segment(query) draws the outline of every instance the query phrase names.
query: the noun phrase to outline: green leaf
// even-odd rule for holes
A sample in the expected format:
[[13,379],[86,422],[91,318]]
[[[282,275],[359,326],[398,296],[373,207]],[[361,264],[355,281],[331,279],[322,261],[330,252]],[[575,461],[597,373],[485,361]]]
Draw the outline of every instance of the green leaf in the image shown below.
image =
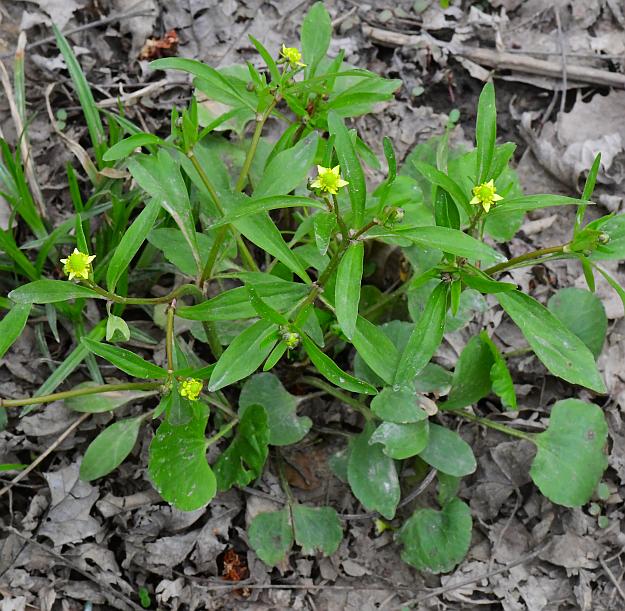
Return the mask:
[[173,425],[165,419],[159,426],[149,448],[148,472],[152,483],[163,499],[182,511],[192,511],[208,504],[215,495],[217,489],[215,474],[209,465],[206,457],[207,441],[205,437],[205,431],[208,418],[208,411],[204,405],[198,403],[198,411],[190,421],[183,425]]
[[112,424],[99,433],[86,450],[80,466],[80,478],[85,481],[90,481],[106,475],[118,467],[131,452],[136,442],[140,428],[145,416],[141,415],[137,417],[121,420]]
[[107,286],[110,292],[114,292],[118,281],[124,272],[128,270],[131,261],[136,254],[148,235],[152,230],[160,209],[160,202],[156,199],[151,199],[125,232],[114,252],[108,265],[106,276]]
[[302,24],[301,33],[302,54],[306,65],[306,77],[314,76],[319,63],[325,56],[329,48],[332,32],[332,26],[330,16],[323,3],[324,2],[316,2],[308,11]]
[[260,559],[269,566],[275,566],[283,562],[293,543],[293,531],[290,521],[289,509],[287,507],[278,511],[261,513],[255,516],[249,525],[248,534],[250,544]]
[[472,217],[472,210],[467,196],[461,187],[451,178],[431,165],[420,161],[415,160],[414,164],[419,173],[429,182],[444,189],[452,198],[457,205],[464,210],[468,217]]
[[178,164],[167,150],[160,149],[156,155],[141,155],[131,158],[128,162],[128,167],[133,177],[141,187],[145,191],[158,200],[160,204],[172,217],[182,232],[193,255],[197,268],[201,272],[202,264],[195,228],[195,223],[188,192]]
[[518,197],[520,198],[505,199],[499,202],[488,214],[488,219],[493,219],[505,214],[513,212],[525,212],[532,210],[555,206],[572,205],[577,205],[581,203],[581,200],[574,198],[559,195],[541,194]]
[[428,418],[427,414],[421,406],[419,402],[419,398],[415,390],[409,387],[386,387],[371,401],[371,408],[377,417],[385,421],[401,424],[410,423],[415,423]]
[[459,230],[439,226],[407,227],[399,226],[392,231],[393,235],[409,239],[419,246],[430,249],[434,248],[458,256],[477,261],[492,262],[498,262],[505,261],[505,257],[486,244]]
[[266,410],[260,405],[251,405],[244,412],[239,423],[235,437],[229,446],[219,457],[214,466],[218,490],[223,491],[230,489],[234,485],[241,487],[248,485],[252,480],[260,476],[268,454],[269,433]]
[[417,374],[421,372],[428,363],[441,343],[445,326],[445,320],[447,309],[447,295],[448,285],[441,282],[432,292],[426,304],[423,314],[416,325],[400,358],[394,380],[395,384],[401,386],[411,384]]
[[427,419],[417,422],[405,424],[400,424],[393,422],[384,422],[379,425],[370,438],[369,444],[379,443],[384,446],[383,452],[388,456],[397,460],[405,459],[419,454],[427,446],[429,433],[429,424]]
[[65,301],[72,299],[85,298],[90,298],[105,299],[90,288],[67,281],[42,279],[26,284],[10,292],[8,297],[16,303],[21,304],[40,304],[53,303]]
[[505,408],[515,410],[517,407],[517,402],[514,385],[512,378],[505,359],[491,338],[490,339],[485,331],[481,331],[481,338],[490,349],[494,360],[490,371],[490,375],[492,386],[492,390],[496,395],[500,397],[502,404]]
[[222,218],[211,223],[210,228],[213,229],[224,225],[231,224],[240,219],[249,216],[276,209],[293,208],[299,207],[325,209],[325,205],[320,202],[307,197],[296,196],[292,195],[273,195],[264,197],[247,199],[241,200],[240,204],[234,209],[229,210],[227,214]]
[[84,336],[81,340],[82,344],[92,353],[108,361],[122,371],[133,377],[149,379],[153,378],[158,379],[164,379],[168,375],[166,370],[158,366],[148,362],[136,354],[128,350],[122,348],[101,343]]
[[531,467],[530,474],[534,482],[543,494],[553,502],[568,507],[582,506],[589,501],[608,463],[605,451],[608,430],[603,412],[598,406],[576,399],[559,400],[552,408],[548,429],[534,437],[538,450]]
[[253,405],[262,405],[267,413],[267,418],[269,433],[269,444],[277,446],[289,445],[299,441],[309,432],[313,422],[307,417],[298,417],[296,411],[298,403],[296,397],[287,392],[277,376],[270,373],[258,373],[247,379],[242,388],[239,398],[239,416],[243,415],[248,408]]
[[490,393],[491,389],[491,369],[494,363],[494,359],[491,349],[482,339],[481,334],[471,338],[464,348],[458,360],[454,371],[451,390],[448,399],[440,408],[445,409],[458,409],[475,403]]
[[490,171],[493,159],[496,137],[496,114],[495,91],[492,81],[489,81],[483,88],[479,98],[477,113],[476,130],[476,184],[480,184],[486,181],[490,176]]
[[305,181],[314,160],[318,144],[317,132],[313,133],[301,140],[294,146],[279,153],[268,163],[260,180],[253,193],[255,199],[288,194]]
[[52,25],[53,31],[57,41],[57,45],[63,56],[69,72],[77,95],[84,114],[95,155],[99,166],[102,160],[102,156],[106,143],[106,139],[98,108],[95,103],[91,90],[79,63],[71,47],[66,39],[54,23]]
[[315,241],[320,254],[324,255],[326,254],[334,231],[337,225],[336,215],[331,212],[318,212],[314,217],[313,226]]
[[336,281],[335,301],[336,317],[343,332],[351,340],[355,331],[359,307],[364,255],[364,244],[361,240],[347,248],[338,266]]
[[264,320],[259,320],[247,328],[234,339],[218,360],[209,381],[208,390],[214,392],[248,376],[256,370],[270,353],[278,339],[277,325]]
[[291,507],[294,534],[296,543],[301,546],[303,555],[314,555],[318,550],[325,556],[329,556],[336,552],[343,537],[343,531],[340,519],[336,511],[330,507],[309,507],[295,502]]
[[441,511],[430,509],[417,509],[404,524],[396,537],[404,546],[401,556],[403,560],[420,571],[429,571],[433,573],[449,572],[462,561],[469,549],[472,532],[472,521],[470,509],[465,503],[458,498],[454,498],[445,505]]
[[21,334],[27,322],[32,306],[30,303],[19,303],[12,306],[10,310],[0,322],[0,358],[3,357],[11,346]]
[[306,284],[311,284],[311,280],[305,270],[296,254],[292,252],[286,243],[280,231],[269,216],[267,212],[263,212],[256,215],[244,217],[232,223],[245,237],[267,253],[271,254],[302,279]]
[[398,349],[388,336],[378,327],[364,318],[359,316],[356,322],[356,328],[352,338],[352,342],[362,360],[371,368],[375,374],[388,384],[392,384],[399,359],[399,353]]
[[[156,390],[149,391],[133,390],[122,390],[120,391],[112,391],[83,396],[69,398],[64,400],[65,407],[74,411],[84,413],[99,413],[111,411],[135,401],[157,394]],[[87,388],[99,385],[91,380],[73,387],[76,389]]]
[[496,294],[497,299],[506,312],[518,326],[535,353],[551,373],[567,381],[584,386],[599,393],[605,393],[606,389],[592,354],[580,339],[570,331],[548,310],[533,298],[517,291]]
[[197,60],[175,57],[177,58],[161,58],[150,63],[150,68],[163,70],[172,69],[187,72],[201,80],[194,80],[194,84],[210,98],[232,106],[245,106],[255,113],[256,109],[256,96],[251,92],[247,91],[243,81],[223,74],[210,66]]
[[110,313],[107,319],[106,334],[106,342],[128,342],[130,338],[130,330],[126,322],[121,317],[111,314]]
[[301,338],[303,347],[320,374],[327,378],[330,382],[339,387],[357,393],[375,395],[377,392],[375,388],[369,384],[345,372],[329,357],[320,350],[312,340],[302,333]]
[[378,511],[384,518],[393,519],[400,497],[400,485],[394,461],[383,452],[382,448],[379,444],[369,445],[374,426],[369,423],[364,431],[352,439],[351,448],[348,464],[348,481],[353,492],[356,497],[368,511]]
[[328,128],[331,136],[335,138],[334,144],[341,169],[341,176],[350,183],[347,186],[351,203],[352,215],[352,227],[359,228],[363,223],[365,206],[366,202],[366,183],[364,173],[359,160],[351,137],[343,121],[335,112],[331,111],[328,115]]
[[248,35],[248,37],[259,53],[265,62],[269,71],[271,75],[271,80],[276,83],[280,80],[280,72],[275,60],[269,52],[264,46],[264,45],[251,35]]
[[558,319],[586,345],[596,358],[600,355],[606,336],[608,321],[604,306],[599,298],[588,290],[571,287],[558,290],[548,301],[547,307]]
[[[219,294],[215,297],[194,306],[182,306],[176,308],[176,315],[182,318],[194,320],[211,321],[236,320],[256,317],[257,313],[250,302],[249,295],[246,287],[238,287]],[[256,281],[253,285],[258,296],[274,309],[283,312],[293,307],[311,290],[304,284],[285,281],[277,277],[266,274],[257,274],[254,278],[264,276],[261,283]]]
[[428,445],[419,455],[424,461],[436,469],[449,475],[460,477],[473,473],[476,468],[476,461],[471,447],[456,432],[434,423],[430,423]]
[[596,261],[596,260],[625,259],[625,214],[619,214],[599,219],[592,224],[597,223],[595,228],[605,233],[609,236],[609,241],[605,244],[600,243],[594,252],[590,255],[590,259]]
[[460,276],[464,284],[473,289],[485,294],[491,294],[513,290],[517,289],[517,285],[513,283],[497,281],[492,278],[477,268],[467,266],[463,266],[460,270]]
[[106,151],[103,156],[103,161],[114,161],[123,159],[132,154],[137,147],[155,145],[166,146],[167,144],[159,137],[150,133],[143,133],[134,134],[118,142]]

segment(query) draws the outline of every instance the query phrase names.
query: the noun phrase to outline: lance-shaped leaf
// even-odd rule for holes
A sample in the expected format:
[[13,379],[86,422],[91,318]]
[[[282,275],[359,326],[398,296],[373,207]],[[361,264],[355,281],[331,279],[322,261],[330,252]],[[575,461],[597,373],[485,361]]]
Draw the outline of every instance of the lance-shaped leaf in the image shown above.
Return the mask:
[[42,279],[26,284],[10,292],[8,296],[14,303],[25,304],[43,304],[60,302],[80,298],[92,298],[103,299],[105,298],[94,291],[90,288],[67,281]]
[[28,303],[22,304],[15,304],[0,322],[0,358],[2,358],[10,347],[21,334],[25,326],[32,308],[32,304]]
[[352,339],[355,331],[359,305],[363,270],[364,242],[358,241],[347,249],[339,264],[337,272],[335,295],[335,306],[337,319],[342,330],[348,338]]
[[499,303],[520,329],[535,353],[551,373],[567,381],[584,386],[599,393],[607,392],[598,369],[593,355],[580,339],[570,331],[546,308],[533,298],[517,291],[496,294]]

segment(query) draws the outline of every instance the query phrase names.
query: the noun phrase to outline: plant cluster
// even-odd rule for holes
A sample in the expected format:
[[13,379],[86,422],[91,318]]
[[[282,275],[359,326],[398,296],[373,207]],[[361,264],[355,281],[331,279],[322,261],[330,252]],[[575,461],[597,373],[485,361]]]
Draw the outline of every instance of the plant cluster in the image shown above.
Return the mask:
[[[594,274],[603,275],[625,301],[625,292],[598,262],[625,257],[625,215],[607,215],[584,225],[600,161],[597,157],[580,199],[550,194],[524,195],[510,164],[515,146],[496,143],[495,87],[486,83],[479,100],[475,148],[461,151],[448,145],[453,116],[445,134],[418,146],[399,167],[389,138],[384,138],[385,176],[376,186],[367,183],[364,165],[381,173],[384,166],[347,120],[371,111],[376,103],[389,100],[401,83],[346,64],[343,53],[328,58],[332,22],[322,2],[312,6],[302,25],[300,47],[283,46],[276,57],[250,36],[262,62],[217,69],[191,59],[167,58],[151,62],[154,70],[179,70],[192,75],[195,92],[186,109],[173,109],[168,136],[144,132],[122,114],[99,110],[69,44],[58,30],[55,34],[83,109],[93,155],[73,143],[90,186],[85,200],[75,169],[66,167],[74,213],[53,229],[32,197],[19,154],[2,141],[1,193],[12,206],[16,228],[0,231],[1,264],[11,292],[0,304],[8,311],[0,323],[1,356],[31,323],[43,352],[70,333],[76,344],[32,398],[0,400],[5,425],[7,408],[32,407],[61,399],[69,409],[91,413],[115,411],[132,402],[153,403],[153,408],[113,422],[94,438],[81,461],[80,476],[89,481],[113,472],[131,452],[140,434],[154,428],[146,472],[163,499],[183,511],[205,507],[218,492],[252,484],[269,463],[284,487],[284,509],[255,516],[249,528],[249,542],[264,562],[278,565],[296,543],[305,554],[333,554],[342,539],[342,519],[334,508],[300,504],[290,490],[281,449],[304,440],[314,423],[296,412],[308,392],[323,392],[360,415],[360,429],[335,430],[347,443],[331,460],[332,467],[367,511],[379,513],[378,528],[393,528],[404,560],[418,569],[449,572],[467,553],[473,524],[469,507],[457,496],[461,479],[475,472],[476,461],[470,445],[455,431],[460,421],[474,422],[531,442],[536,448],[530,477],[546,497],[563,506],[582,506],[594,496],[606,465],[607,426],[600,406],[571,396],[552,405],[548,428],[536,435],[478,415],[471,407],[489,395],[504,410],[518,410],[508,359],[485,328],[470,338],[451,372],[432,360],[445,335],[468,325],[475,313],[500,304],[550,374],[599,394],[607,392],[596,363],[606,332],[605,312],[594,293]],[[528,211],[553,206],[576,206],[578,213],[569,242],[508,259],[503,253]],[[508,270],[568,258],[580,263],[590,288],[558,290],[546,307],[505,278]],[[378,282],[374,251],[380,244],[400,252],[405,266],[384,270],[395,279],[391,284]],[[436,506],[400,502],[429,472],[437,476]],[[68,390],[56,390],[84,362],[91,378]],[[163,339],[146,333],[137,321],[146,317],[162,329]],[[282,129],[276,140],[265,135],[269,119]],[[156,347],[154,360],[141,356]],[[171,287],[154,295],[151,287]]]

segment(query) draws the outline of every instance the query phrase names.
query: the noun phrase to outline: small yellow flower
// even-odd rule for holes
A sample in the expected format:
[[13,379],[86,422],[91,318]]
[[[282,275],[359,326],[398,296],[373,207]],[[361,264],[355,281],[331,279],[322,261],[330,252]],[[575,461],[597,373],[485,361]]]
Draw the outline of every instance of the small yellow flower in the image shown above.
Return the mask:
[[63,271],[69,275],[69,279],[72,280],[75,278],[84,279],[88,279],[89,276],[92,270],[91,262],[95,259],[95,255],[90,255],[80,252],[76,247],[73,252],[65,259],[60,259],[60,262],[64,264]]
[[474,187],[472,191],[474,197],[470,200],[470,204],[475,205],[482,205],[484,210],[488,213],[492,205],[504,198],[497,194],[493,178],[491,180]]
[[189,378],[184,380],[183,380],[180,386],[180,395],[192,401],[198,400],[200,393],[203,388],[203,383],[201,380],[193,378]]
[[317,165],[318,175],[314,181],[310,183],[310,187],[333,195],[337,194],[339,188],[343,187],[349,184],[348,181],[343,180],[340,176],[340,166],[338,165],[333,168],[327,168]]
[[305,67],[307,65],[301,62],[302,56],[301,52],[297,48],[293,47],[286,47],[283,43],[280,53],[282,63],[288,63],[291,68],[301,67]]

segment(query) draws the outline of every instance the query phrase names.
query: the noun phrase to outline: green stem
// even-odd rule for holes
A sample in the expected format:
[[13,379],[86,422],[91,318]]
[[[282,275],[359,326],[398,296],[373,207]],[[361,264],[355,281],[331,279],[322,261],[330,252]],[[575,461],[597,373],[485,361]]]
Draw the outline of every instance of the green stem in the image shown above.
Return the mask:
[[163,386],[162,382],[140,382],[134,383],[107,384],[82,388],[22,399],[0,399],[0,408],[17,407],[45,403],[77,397],[108,392],[128,390],[156,390]]
[[83,283],[100,295],[113,302],[128,305],[152,305],[170,302],[175,299],[185,294],[193,293],[200,296],[201,294],[197,287],[191,284],[185,284],[180,286],[168,294],[161,297],[153,298],[144,298],[124,297],[108,291],[89,280]]
[[206,440],[206,447],[210,446],[216,442],[229,432],[239,422],[239,418],[237,417],[224,426],[214,435]]
[[318,388],[331,395],[360,412],[364,416],[366,420],[372,420],[374,416],[369,407],[360,401],[341,391],[329,384],[317,378],[309,376],[302,376],[300,381],[313,387]]
[[456,414],[470,421],[493,429],[506,434],[510,436],[515,437],[533,442],[533,435],[523,432],[503,424],[484,418],[476,416],[470,412],[462,411],[457,411]]
[[[209,254],[209,258],[200,277],[200,286],[210,278],[219,250],[223,244],[226,231],[229,230],[236,241],[244,263],[250,271],[259,271],[258,267],[247,247],[237,230],[232,225],[222,226],[222,230],[218,234],[218,239],[221,235],[221,240],[217,239],[213,245]],[[214,202],[217,209],[223,218],[225,211],[219,199],[217,192],[196,156],[190,151],[189,157],[199,176]]]
[[524,262],[535,260],[547,255],[566,252],[564,250],[567,245],[559,245],[557,246],[549,247],[536,250],[495,265],[483,271],[487,274],[491,274],[500,272]]
[[285,465],[285,461],[278,447],[276,452],[278,467],[278,473],[281,486],[287,498],[289,506],[293,505],[296,501],[286,475]]
[[242,191],[246,183],[248,175],[262,132],[265,123],[276,105],[277,100],[274,98],[266,110],[261,114],[257,114],[255,130],[246,157],[236,184],[235,189],[238,193]]
[[368,223],[359,230],[352,236],[352,240],[355,240],[359,238],[364,234],[370,229],[378,225],[379,223],[378,219],[374,219]]
[[174,369],[173,356],[174,323],[175,307],[175,301],[174,299],[167,309],[166,330],[166,351],[168,367],[168,372],[172,373]]

